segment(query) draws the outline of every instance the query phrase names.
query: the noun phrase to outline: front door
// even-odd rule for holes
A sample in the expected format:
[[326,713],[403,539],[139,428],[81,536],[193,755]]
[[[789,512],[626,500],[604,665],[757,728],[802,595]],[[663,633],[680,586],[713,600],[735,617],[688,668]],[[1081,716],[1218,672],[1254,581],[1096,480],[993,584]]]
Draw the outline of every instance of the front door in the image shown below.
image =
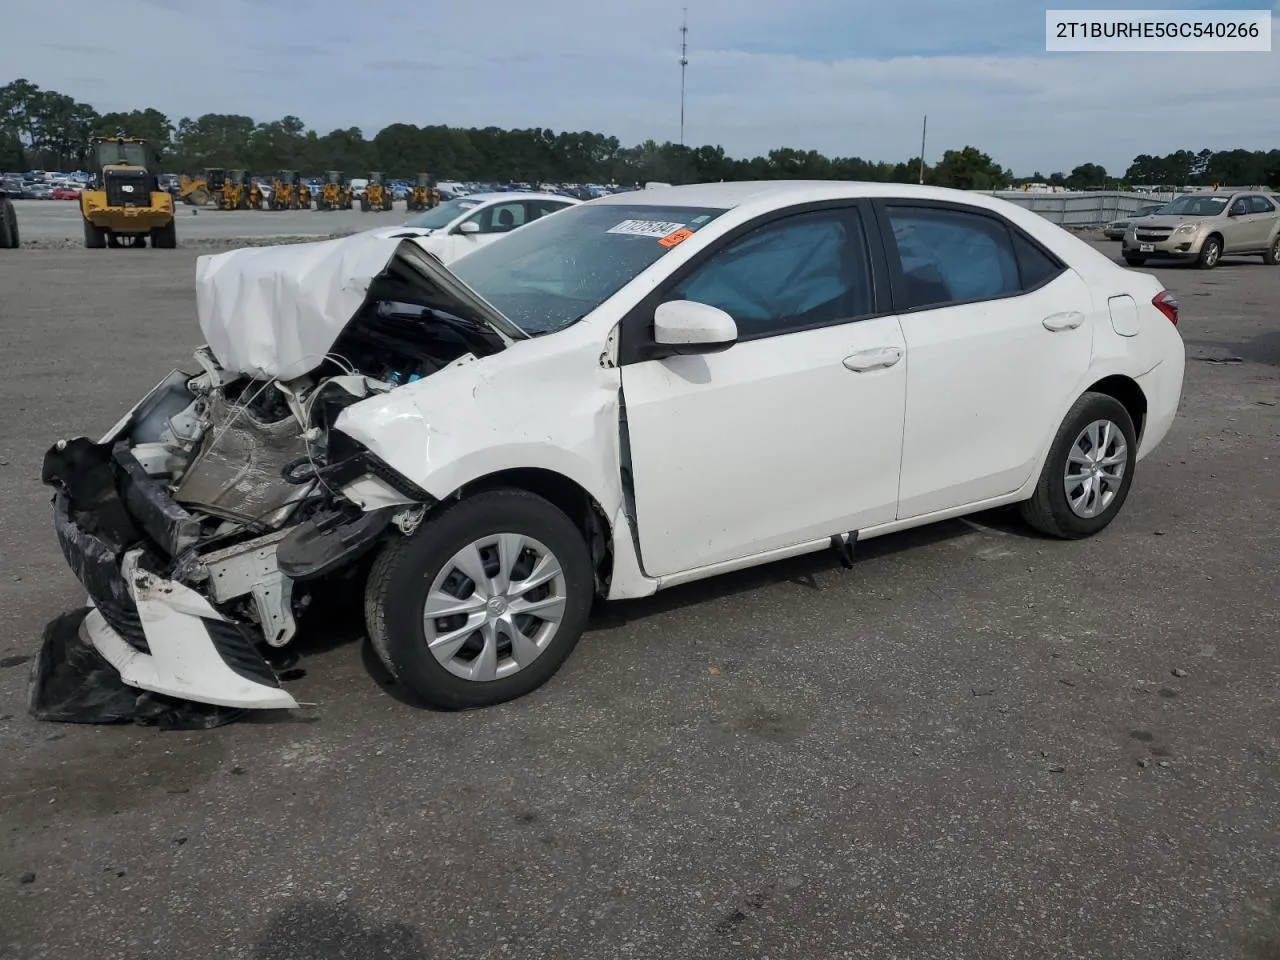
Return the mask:
[[646,574],[659,577],[752,556],[893,520],[895,514],[907,372],[905,345],[897,317],[875,316],[867,235],[857,208],[846,207],[793,215],[768,222],[728,243],[678,281],[665,299],[689,299],[725,309],[739,325],[739,342],[724,352],[643,361],[622,367],[622,382],[641,559]]

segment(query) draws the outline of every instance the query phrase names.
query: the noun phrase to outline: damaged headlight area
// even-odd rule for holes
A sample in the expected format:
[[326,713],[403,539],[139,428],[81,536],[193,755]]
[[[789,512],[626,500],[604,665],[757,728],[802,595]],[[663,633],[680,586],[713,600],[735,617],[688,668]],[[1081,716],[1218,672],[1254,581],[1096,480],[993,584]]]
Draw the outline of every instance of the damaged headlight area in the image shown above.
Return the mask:
[[[172,372],[98,443],[85,438],[57,442],[45,455],[41,480],[54,488],[55,530],[64,555],[92,604],[76,628],[80,643],[110,664],[125,685],[162,697],[231,709],[296,707],[265,654],[294,640],[300,615],[328,577],[349,572],[387,537],[411,533],[434,502],[427,493],[332,425],[343,409],[453,364],[473,361],[487,349],[450,324],[429,325],[408,305],[378,303],[354,319],[319,367],[289,382],[228,375],[206,346],[195,353],[202,373]],[[89,662],[63,638],[46,642],[32,690],[32,712],[53,719],[73,719],[52,690],[71,690],[67,669],[101,677],[101,661]],[[120,719],[117,699],[111,719]]]

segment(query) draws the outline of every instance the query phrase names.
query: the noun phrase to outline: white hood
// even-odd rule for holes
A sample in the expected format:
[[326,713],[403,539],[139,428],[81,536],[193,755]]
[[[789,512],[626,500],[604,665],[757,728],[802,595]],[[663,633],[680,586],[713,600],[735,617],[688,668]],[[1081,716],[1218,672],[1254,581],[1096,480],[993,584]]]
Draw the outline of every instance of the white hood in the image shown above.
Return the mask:
[[226,371],[261,378],[292,379],[317,367],[368,296],[372,282],[385,274],[398,255],[409,265],[410,289],[405,291],[402,277],[400,298],[485,323],[508,343],[525,335],[410,241],[362,233],[334,240],[266,247],[250,247],[198,258],[196,272],[197,309],[200,328],[215,357]]

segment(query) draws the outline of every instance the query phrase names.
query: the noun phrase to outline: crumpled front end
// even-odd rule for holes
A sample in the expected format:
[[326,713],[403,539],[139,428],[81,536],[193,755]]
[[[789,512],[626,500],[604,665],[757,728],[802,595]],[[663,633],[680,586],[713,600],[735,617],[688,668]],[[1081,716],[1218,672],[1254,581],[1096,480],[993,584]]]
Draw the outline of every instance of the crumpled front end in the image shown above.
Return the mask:
[[[330,249],[255,257],[237,250],[240,271],[212,270],[204,291],[237,321],[206,324],[230,343],[227,364],[211,343],[195,352],[199,373],[172,371],[97,443],[85,437],[57,442],[45,455],[42,480],[54,489],[54,525],[65,558],[89,596],[91,609],[76,629],[80,642],[116,670],[124,684],[160,696],[236,709],[295,708],[266,654],[295,640],[300,616],[314,596],[327,594],[334,578],[350,581],[361,571],[359,561],[390,537],[411,533],[435,500],[334,423],[343,411],[409,384],[502,351],[511,340],[484,320],[487,308],[410,246],[374,249],[361,242],[342,258],[344,283],[361,292],[358,304],[344,295],[324,304],[284,295],[303,286],[316,260],[338,255]],[[268,336],[226,304],[277,317]],[[67,646],[65,636],[39,660],[45,677],[57,666],[50,650]],[[282,304],[262,302],[268,288]]]

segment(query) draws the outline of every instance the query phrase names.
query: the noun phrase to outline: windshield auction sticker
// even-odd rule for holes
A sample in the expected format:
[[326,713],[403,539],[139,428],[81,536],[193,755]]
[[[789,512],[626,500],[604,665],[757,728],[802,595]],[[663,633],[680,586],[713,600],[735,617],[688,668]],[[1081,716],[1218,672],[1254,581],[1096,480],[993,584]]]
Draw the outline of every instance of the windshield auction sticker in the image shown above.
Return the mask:
[[684,223],[632,219],[623,221],[605,232],[609,234],[618,234],[662,239],[685,227]]

